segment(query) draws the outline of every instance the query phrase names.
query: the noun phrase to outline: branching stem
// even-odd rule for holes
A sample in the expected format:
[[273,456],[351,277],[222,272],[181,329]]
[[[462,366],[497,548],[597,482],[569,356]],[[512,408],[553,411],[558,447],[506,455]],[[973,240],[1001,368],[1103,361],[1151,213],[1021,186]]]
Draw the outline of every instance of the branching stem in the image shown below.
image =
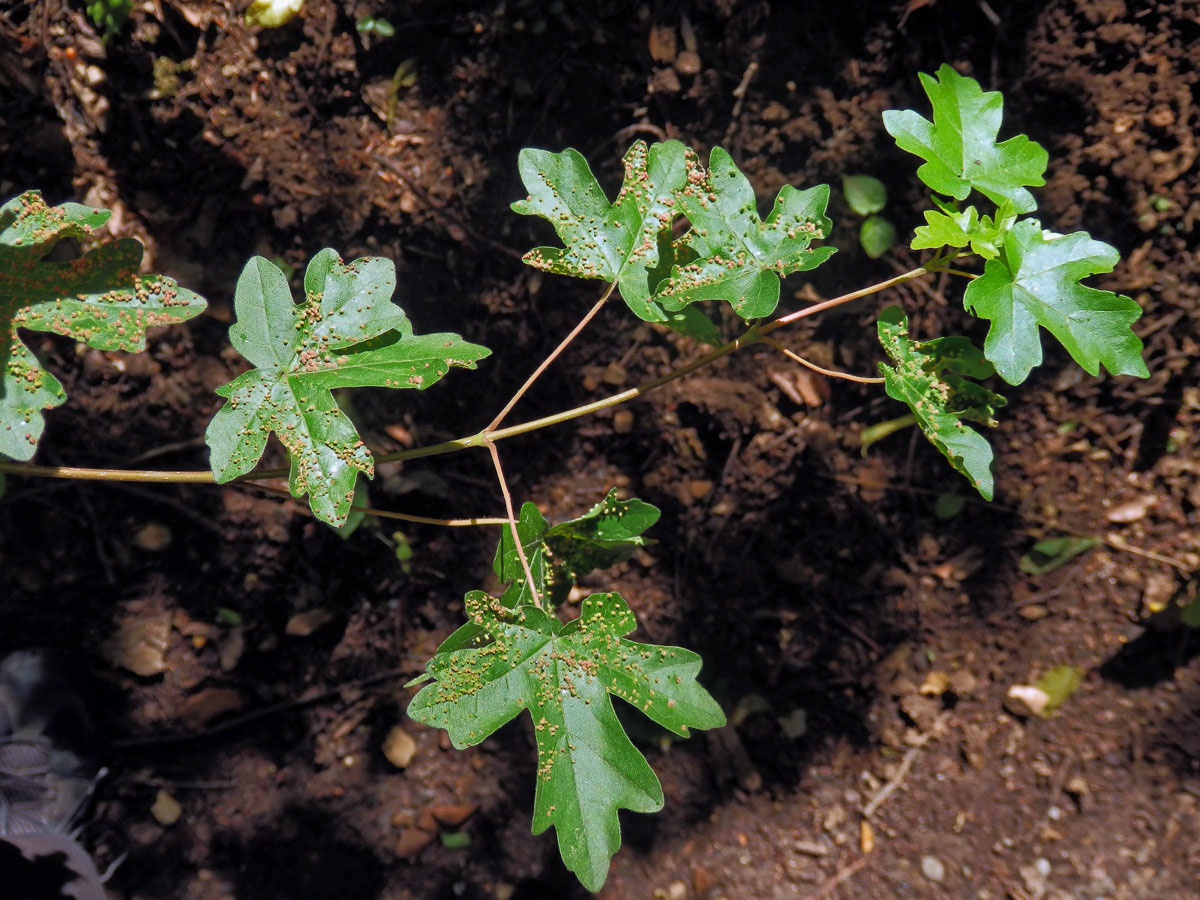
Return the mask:
[[[635,387],[565,411],[503,428],[491,427],[475,434],[436,444],[376,456],[378,464],[447,454],[473,447],[487,447],[492,455],[506,503],[508,519],[469,519],[441,520],[390,513],[387,517],[413,521],[451,525],[508,523],[516,535],[515,519],[494,443],[505,438],[528,433],[615,406],[644,395],[748,346],[760,342],[779,346],[776,342],[763,340],[768,334],[791,323],[925,275],[944,270],[942,258],[935,258],[925,265],[865,288],[806,307],[764,324],[752,325],[740,336],[692,361]],[[122,482],[214,484],[215,479],[211,471],[176,471],[42,466],[0,461],[0,473],[38,477]],[[523,385],[492,423],[501,421],[533,382],[596,314],[613,292],[614,282],[592,309]],[[239,478],[237,482],[252,482],[287,476],[287,468],[255,470]],[[825,374],[873,383],[876,379],[866,379],[825,371]],[[527,570],[523,549],[517,539],[518,551]],[[370,508],[363,508],[369,515],[382,513]]]
[[507,515],[507,522],[534,605],[544,610],[519,533],[514,508],[497,449],[494,443],[489,440],[486,444],[492,460],[503,497]]
[[597,314],[611,296],[617,284],[615,280],[608,285],[605,292],[589,311],[527,379],[486,428],[485,432],[493,432],[534,383]]
[[881,377],[867,377],[854,375],[824,368],[802,357],[773,339],[765,337],[760,340],[781,352],[789,358],[803,366],[824,375],[859,383],[876,384],[884,383],[885,379]]

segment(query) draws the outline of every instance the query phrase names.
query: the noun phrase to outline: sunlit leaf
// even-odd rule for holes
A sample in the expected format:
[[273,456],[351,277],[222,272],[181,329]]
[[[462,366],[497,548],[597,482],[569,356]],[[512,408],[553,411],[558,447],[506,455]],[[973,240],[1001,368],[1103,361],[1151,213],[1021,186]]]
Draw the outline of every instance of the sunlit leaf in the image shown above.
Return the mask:
[[1142,355],[1142,341],[1130,328],[1143,312],[1137,303],[1128,297],[1082,285],[1081,278],[1111,271],[1120,257],[1114,248],[1079,231],[1065,236],[1043,231],[1038,220],[1029,219],[1018,222],[1004,237],[1002,255],[986,262],[983,275],[968,284],[963,301],[968,310],[992,322],[983,346],[985,355],[1002,377],[1011,384],[1020,384],[1043,359],[1039,326],[1051,332],[1084,370],[1095,376],[1103,364],[1111,373],[1149,377]]
[[335,389],[368,386],[425,390],[455,366],[470,368],[491,352],[451,334],[416,335],[403,311],[389,300],[396,284],[393,262],[380,258],[362,258],[345,265],[333,249],[324,249],[310,261],[304,280],[305,301],[295,304],[283,273],[266,258],[254,257],[244,268],[235,292],[236,323],[230,328],[231,343],[255,367],[216,391],[229,401],[216,413],[206,432],[214,475],[222,484],[252,470],[261,458],[269,434],[274,433],[289,452],[291,466],[289,483],[293,497],[307,496],[315,516],[332,525],[343,525],[349,512],[358,473],[373,476],[373,459],[354,426],[329,393]]
[[102,350],[138,351],[145,349],[147,328],[189,320],[205,309],[205,301],[165,276],[137,274],[144,250],[137,240],[123,239],[102,243],[74,259],[56,262],[45,257],[63,239],[91,240],[95,229],[106,223],[111,213],[72,202],[49,208],[38,192],[30,190],[0,207],[0,362],[0,455],[23,461],[33,456],[44,427],[42,411],[62,404],[67,397],[59,381],[42,366],[18,334],[19,329],[57,333]]
[[676,735],[687,736],[690,728],[715,728],[725,723],[720,707],[696,680],[702,660],[683,648],[638,643],[625,639],[637,626],[625,599],[614,593],[593,594],[582,601],[580,617],[566,624],[530,605],[512,609],[481,591],[465,595],[466,616],[486,633],[486,644],[436,654],[427,667],[434,680],[418,693],[407,710],[412,719],[446,729],[455,747],[474,746],[526,709],[533,721],[538,752],[533,828],[536,835],[554,826],[562,859],[588,889],[596,891],[603,885],[611,858],[620,845],[619,809],[653,813],[663,806],[663,793],[653,770],[625,734],[612,706],[610,695],[618,696]]
[[1016,212],[1029,212],[1036,208],[1036,202],[1026,186],[1043,186],[1048,157],[1045,149],[1022,134],[996,144],[1003,113],[1003,98],[999,92],[983,92],[976,80],[959,75],[949,64],[943,64],[934,77],[921,73],[919,77],[934,109],[932,122],[911,110],[890,110],[883,113],[884,126],[896,141],[897,146],[926,160],[917,173],[923,182],[935,191],[960,200],[966,199],[973,187],[999,205],[1008,199]]

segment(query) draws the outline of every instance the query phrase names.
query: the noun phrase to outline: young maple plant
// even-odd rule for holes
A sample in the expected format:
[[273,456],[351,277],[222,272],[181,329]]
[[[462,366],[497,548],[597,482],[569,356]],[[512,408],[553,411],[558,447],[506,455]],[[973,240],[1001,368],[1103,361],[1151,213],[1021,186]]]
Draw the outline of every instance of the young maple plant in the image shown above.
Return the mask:
[[[933,252],[922,265],[895,278],[775,317],[784,276],[813,269],[830,257],[829,187],[782,188],[764,220],[753,189],[728,152],[715,146],[706,161],[679,140],[634,144],[624,156],[624,180],[611,203],[579,152],[525,149],[517,163],[529,196],[513,204],[515,212],[547,219],[563,245],[536,247],[524,262],[547,272],[606,282],[601,298],[484,429],[445,443],[373,456],[331,391],[342,388],[426,389],[456,368],[472,369],[491,352],[454,334],[418,334],[392,297],[396,274],[390,260],[364,257],[345,264],[333,249],[322,250],[309,262],[299,303],[279,267],[259,256],[249,260],[236,286],[230,341],[252,367],[216,392],[226,401],[209,424],[210,472],[161,472],[73,469],[0,462],[0,474],[246,484],[287,474],[289,490],[320,520],[340,528],[355,511],[445,525],[501,526],[493,568],[500,592],[471,591],[465,597],[466,622],[444,642],[411,687],[422,686],[408,707],[411,718],[446,730],[455,747],[473,746],[528,710],[537,751],[533,832],[554,828],[563,861],[589,890],[599,890],[620,842],[619,809],[653,813],[665,802],[658,778],[624,731],[610,699],[614,695],[678,736],[724,724],[722,709],[697,680],[702,659],[690,650],[629,640],[637,625],[632,605],[614,591],[591,593],[569,621],[560,614],[579,578],[627,559],[660,515],[655,506],[611,492],[581,517],[550,525],[532,502],[514,508],[496,444],[501,441],[633,399],[752,344],[764,344],[832,377],[877,384],[909,408],[911,419],[986,500],[993,497],[992,448],[969,423],[992,425],[1005,400],[984,383],[996,376],[1015,386],[1042,362],[1041,329],[1048,331],[1087,372],[1147,376],[1140,340],[1130,327],[1141,311],[1132,299],[1081,284],[1083,278],[1113,270],[1118,252],[1084,233],[1055,234],[1030,217],[1048,160],[1046,151],[1024,135],[998,142],[1002,97],[946,66],[920,79],[932,105],[932,121],[911,110],[885,112],[884,125],[899,147],[924,159],[916,175],[935,193],[909,248]],[[147,326],[183,321],[201,311],[204,301],[162,276],[136,275],[142,249],[132,240],[103,243],[73,261],[52,263],[45,255],[63,236],[86,240],[109,214],[74,204],[49,208],[31,191],[0,208],[0,335],[6,370],[0,383],[0,455],[30,460],[42,431],[42,411],[64,402],[63,390],[19,339],[18,328],[55,331],[104,349],[141,350]],[[712,346],[664,376],[586,405],[517,425],[500,427],[521,396],[615,293],[637,317]],[[904,311],[893,305],[879,312],[880,376],[868,378],[820,369],[768,336],[791,322],[938,271],[967,278],[963,309],[989,323],[982,348],[963,335],[914,340]],[[491,456],[507,512],[503,517],[435,520],[363,507],[363,485],[379,463],[482,448]],[[727,341],[701,303],[726,303],[748,327]],[[290,459],[287,471],[257,468],[273,433]],[[956,267],[972,257],[983,261],[981,274]]]

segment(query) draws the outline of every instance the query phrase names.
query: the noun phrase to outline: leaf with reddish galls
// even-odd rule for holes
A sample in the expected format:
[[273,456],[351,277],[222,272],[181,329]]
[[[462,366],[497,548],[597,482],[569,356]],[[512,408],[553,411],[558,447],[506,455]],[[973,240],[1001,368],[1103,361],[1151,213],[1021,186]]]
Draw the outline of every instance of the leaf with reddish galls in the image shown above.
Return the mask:
[[446,729],[455,747],[474,746],[527,708],[533,720],[538,754],[533,833],[555,827],[561,857],[588,890],[599,891],[620,841],[619,809],[653,813],[663,807],[662,789],[652,769],[624,732],[609,695],[618,696],[673,733],[687,737],[690,728],[716,728],[726,720],[719,706],[696,679],[702,663],[698,655],[683,648],[637,643],[626,638],[637,626],[628,604],[616,593],[593,594],[582,601],[580,618],[565,624],[532,605],[512,608],[479,590],[465,595],[466,616],[486,635],[483,645],[441,650],[428,664],[427,674],[435,680],[418,693],[407,710],[412,719]]
[[651,296],[672,265],[671,225],[681,196],[698,189],[704,176],[695,153],[677,140],[650,145],[638,140],[624,156],[624,179],[615,201],[610,203],[581,153],[569,148],[559,153],[526,147],[519,155],[519,171],[530,196],[511,205],[515,212],[543,217],[553,225],[564,247],[537,247],[524,255],[526,264],[552,273],[617,282],[623,301],[643,320],[664,324],[690,336],[713,343],[719,341],[715,328],[700,311],[667,311]]
[[67,397],[59,381],[44,368],[18,335],[18,329],[54,332],[103,350],[144,351],[147,328],[191,319],[205,308],[205,300],[162,275],[138,275],[144,249],[137,240],[124,239],[103,243],[72,259],[58,261],[45,258],[61,239],[89,240],[109,218],[110,212],[71,202],[49,208],[38,191],[28,191],[0,207],[0,358],[5,366],[0,377],[0,454],[21,461],[32,457],[44,428],[43,411],[62,404]]
[[885,391],[890,397],[908,404],[925,436],[979,492],[987,501],[993,498],[992,448],[980,433],[963,423],[970,420],[994,427],[994,411],[1007,403],[1004,398],[970,379],[982,379],[994,374],[994,367],[966,337],[954,336],[922,341],[912,340],[908,334],[908,320],[899,307],[891,306],[880,312],[877,325],[879,339],[893,364],[879,363],[879,369],[885,380]]
[[766,221],[759,218],[754,189],[728,153],[718,146],[710,153],[710,168],[700,190],[681,195],[679,205],[692,227],[676,244],[676,263],[668,278],[661,282],[654,297],[668,310],[683,310],[699,300],[727,301],[737,314],[748,320],[769,315],[778,305],[781,279],[788,274],[815,268],[836,252],[832,247],[811,247],[812,242],[827,237],[833,224],[824,214],[830,197],[827,184],[801,191],[789,185],[783,186]]
[[389,300],[395,287],[394,263],[382,258],[362,258],[345,265],[335,251],[327,248],[311,259],[304,278],[305,298],[301,304],[294,303],[286,278],[277,266],[261,256],[250,259],[239,278],[234,298],[237,320],[230,330],[232,346],[256,367],[216,390],[229,401],[216,413],[206,432],[214,475],[221,484],[251,471],[260,460],[270,433],[275,433],[290,455],[290,487],[293,497],[307,496],[316,517],[337,527],[345,523],[351,505],[358,472],[373,477],[373,459],[354,426],[331,395],[333,389],[357,387],[428,388],[455,366],[470,368],[491,352],[450,333],[415,335],[406,314]]

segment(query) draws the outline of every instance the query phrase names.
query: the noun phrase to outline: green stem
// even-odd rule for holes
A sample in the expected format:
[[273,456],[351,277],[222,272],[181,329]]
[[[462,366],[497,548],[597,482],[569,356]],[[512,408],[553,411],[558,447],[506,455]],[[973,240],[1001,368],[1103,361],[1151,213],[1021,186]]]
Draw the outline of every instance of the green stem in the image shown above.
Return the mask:
[[[879,292],[909,280],[939,271],[944,260],[936,258],[925,265],[874,285],[815,304],[763,324],[752,325],[740,336],[700,357],[665,374],[635,387],[571,409],[508,427],[484,431],[441,443],[376,456],[377,464],[441,455],[474,447],[486,447],[496,441],[538,430],[627,402],[679,379],[719,359],[758,342],[763,337],[778,329],[801,319]],[[0,472],[37,477],[151,483],[216,483],[211,471],[167,471],[45,466],[0,461]],[[282,477],[288,474],[288,468],[256,469],[235,480],[242,482]]]

